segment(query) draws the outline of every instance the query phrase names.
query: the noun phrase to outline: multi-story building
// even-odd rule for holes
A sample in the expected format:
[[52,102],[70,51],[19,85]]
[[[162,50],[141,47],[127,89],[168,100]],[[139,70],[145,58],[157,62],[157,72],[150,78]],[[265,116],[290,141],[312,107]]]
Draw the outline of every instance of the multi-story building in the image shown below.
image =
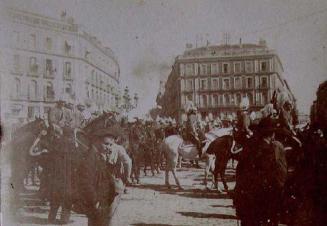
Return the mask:
[[260,40],[258,44],[215,45],[197,48],[187,48],[184,54],[177,56],[171,72],[165,85],[165,91],[161,98],[160,97],[157,103],[163,107],[163,114],[178,118],[183,112],[183,107],[188,99],[192,100],[196,105],[200,113],[204,116],[211,113],[215,116],[221,116],[231,114],[235,114],[237,110],[242,97],[247,96],[250,102],[250,107],[253,111],[261,108],[270,101],[274,92],[283,92],[287,94],[291,100],[295,103],[295,99],[289,88],[287,83],[283,76],[283,67],[279,57],[274,51],[268,48],[264,40]]
[[115,110],[120,81],[120,70],[118,62],[113,52],[109,47],[105,47],[96,37],[84,31],[80,25],[75,24],[73,18],[67,16],[63,12],[59,20],[41,15],[14,9],[8,9],[6,31],[8,44],[4,54],[6,65],[6,72],[2,74],[2,119],[17,118],[33,118],[37,116],[43,116],[57,99],[68,99],[75,103],[93,102],[94,110]]

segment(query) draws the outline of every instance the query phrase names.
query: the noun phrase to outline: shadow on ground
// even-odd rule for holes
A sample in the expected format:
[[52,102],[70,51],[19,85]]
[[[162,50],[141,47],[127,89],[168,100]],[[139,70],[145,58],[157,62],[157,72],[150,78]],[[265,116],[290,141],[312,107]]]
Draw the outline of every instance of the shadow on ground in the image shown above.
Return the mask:
[[183,216],[197,218],[210,218],[227,219],[237,219],[237,217],[232,215],[222,214],[212,214],[208,213],[192,212],[176,212],[182,215]]
[[167,186],[163,185],[153,184],[147,184],[143,185],[140,185],[135,187],[142,189],[154,190],[159,192],[163,194],[171,194],[178,195],[183,197],[192,198],[197,198],[216,199],[228,199],[230,198],[229,194],[225,193],[219,193],[215,190],[211,190],[193,189],[187,189],[183,190],[173,189],[168,189]]
[[153,224],[139,223],[135,223],[137,224],[132,224],[130,225],[137,226],[172,226],[174,225],[166,224]]

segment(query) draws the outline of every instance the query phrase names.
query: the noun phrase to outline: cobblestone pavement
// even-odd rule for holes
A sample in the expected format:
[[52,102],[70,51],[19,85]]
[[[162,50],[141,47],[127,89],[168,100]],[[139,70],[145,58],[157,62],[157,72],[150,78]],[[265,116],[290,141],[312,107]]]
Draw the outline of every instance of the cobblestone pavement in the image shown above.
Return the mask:
[[[215,191],[206,190],[203,184],[203,169],[197,169],[186,166],[177,172],[180,181],[185,190],[180,191],[175,187],[169,190],[164,185],[164,171],[157,175],[143,177],[141,181],[141,185],[134,186],[128,188],[128,193],[123,195],[119,206],[113,220],[113,224],[118,226],[137,225],[142,226],[157,225],[161,226],[170,225],[231,225],[235,226],[237,223],[235,216],[235,211],[232,206],[232,201],[227,194],[219,194]],[[47,214],[49,209],[47,205],[34,198],[33,187],[29,187],[31,190],[23,196],[25,207],[20,209],[20,219],[17,225],[35,226],[36,225],[47,225]],[[85,216],[74,213],[73,212],[69,226],[78,226],[87,225],[87,220]],[[234,170],[230,168],[227,171],[227,180],[231,190],[234,186]],[[170,178],[172,184],[174,178]]]

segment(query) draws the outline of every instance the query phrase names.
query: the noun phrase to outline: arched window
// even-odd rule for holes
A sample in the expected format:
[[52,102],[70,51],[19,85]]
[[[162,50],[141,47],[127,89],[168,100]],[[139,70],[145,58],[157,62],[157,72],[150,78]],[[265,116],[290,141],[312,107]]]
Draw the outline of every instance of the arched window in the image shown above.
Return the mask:
[[31,99],[36,99],[38,91],[37,82],[38,81],[32,80],[31,80],[29,85],[28,88],[28,98]]
[[20,79],[16,78],[15,81],[15,93],[14,94],[17,99],[20,95],[21,91],[21,83]]

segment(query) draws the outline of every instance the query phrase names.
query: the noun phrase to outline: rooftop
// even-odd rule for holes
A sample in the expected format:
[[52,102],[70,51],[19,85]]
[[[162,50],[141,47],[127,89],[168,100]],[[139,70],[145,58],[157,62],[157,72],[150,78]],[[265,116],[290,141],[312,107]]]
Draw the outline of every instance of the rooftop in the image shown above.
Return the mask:
[[247,56],[262,55],[275,54],[275,51],[268,48],[264,40],[260,40],[258,44],[247,43],[233,44],[211,45],[196,48],[192,48],[192,44],[186,44],[187,48],[182,55],[181,55],[176,58],[181,59],[188,59],[196,57],[199,58],[204,57],[202,58],[213,57],[220,57],[243,56]]

